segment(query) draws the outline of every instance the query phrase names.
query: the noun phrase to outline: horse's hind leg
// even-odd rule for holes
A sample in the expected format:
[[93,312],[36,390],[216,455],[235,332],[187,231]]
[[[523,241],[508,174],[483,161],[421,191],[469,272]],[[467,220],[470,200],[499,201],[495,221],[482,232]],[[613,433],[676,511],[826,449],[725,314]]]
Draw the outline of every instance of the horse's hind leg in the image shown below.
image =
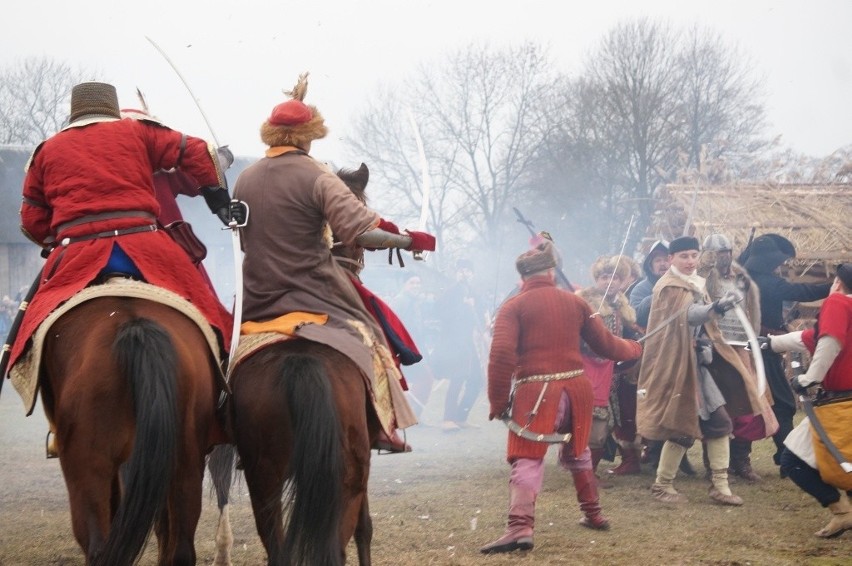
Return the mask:
[[68,491],[73,534],[86,555],[87,563],[91,563],[103,546],[109,529],[114,505],[111,499],[110,481],[105,477],[109,472],[103,471],[104,462],[93,462],[91,458],[86,458],[86,462],[76,463],[72,456],[65,456],[60,460]]
[[196,564],[196,553],[194,543],[194,536],[201,512],[203,483],[204,457],[198,453],[180,459],[178,466],[181,470],[173,479],[166,508],[162,511],[155,527],[159,545],[159,564],[173,566],[191,566]]
[[373,533],[373,526],[369,511],[369,507],[367,494],[365,493],[362,499],[357,523],[354,535],[358,556],[359,566],[371,566],[371,545]]
[[221,444],[214,447],[208,457],[207,465],[210,472],[211,480],[217,496],[217,505],[219,509],[219,518],[215,537],[216,549],[216,554],[213,561],[214,566],[231,566],[231,552],[233,545],[233,536],[229,518],[229,498],[230,490],[233,478],[236,447],[230,444]]
[[246,483],[248,487],[257,530],[268,555],[268,564],[272,565],[285,564],[289,563],[287,551],[284,547],[283,512],[281,501],[284,483],[283,476],[283,468],[263,464],[252,465],[244,459]]

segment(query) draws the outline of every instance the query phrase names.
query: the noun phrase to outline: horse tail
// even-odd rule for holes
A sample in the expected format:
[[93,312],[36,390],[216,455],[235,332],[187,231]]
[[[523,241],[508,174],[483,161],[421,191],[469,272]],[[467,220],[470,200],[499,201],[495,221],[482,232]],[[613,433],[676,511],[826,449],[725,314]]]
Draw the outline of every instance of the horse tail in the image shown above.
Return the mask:
[[122,471],[124,490],[105,545],[95,561],[96,565],[132,565],[143,548],[155,519],[165,506],[176,458],[178,429],[177,388],[174,376],[178,356],[168,333],[156,322],[146,319],[137,318],[124,323],[119,329],[112,348],[120,370],[129,383],[135,412],[136,430],[132,452]]
[[340,545],[339,531],[343,510],[343,476],[344,470],[341,431],[331,385],[321,360],[305,355],[291,355],[284,358],[281,383],[284,390],[293,430],[293,451],[290,459],[288,483],[284,488],[291,510],[285,533],[285,547],[294,566],[313,565],[343,565],[343,552]]

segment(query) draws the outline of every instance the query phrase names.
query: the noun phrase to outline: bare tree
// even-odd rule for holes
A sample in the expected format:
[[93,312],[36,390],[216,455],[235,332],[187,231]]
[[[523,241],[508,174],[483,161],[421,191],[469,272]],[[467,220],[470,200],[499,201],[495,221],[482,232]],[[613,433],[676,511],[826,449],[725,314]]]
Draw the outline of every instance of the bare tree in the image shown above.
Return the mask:
[[683,128],[683,148],[687,154],[687,167],[699,168],[702,150],[710,160],[728,157],[740,162],[747,161],[770,145],[770,141],[761,137],[765,127],[765,113],[761,88],[745,56],[732,46],[725,43],[718,33],[695,26],[685,35],[678,59],[682,86],[679,118]]
[[357,137],[349,140],[356,151],[380,167],[379,174],[398,204],[409,206],[413,217],[423,197],[419,165],[414,147],[414,137],[403,109],[407,107],[414,116],[424,143],[432,186],[430,201],[432,228],[438,233],[439,241],[477,239],[491,245],[497,238],[511,204],[527,190],[530,170],[548,134],[548,121],[543,119],[544,105],[554,82],[546,52],[532,43],[495,51],[487,46],[470,45],[432,66],[421,66],[409,84],[367,110],[356,123]]
[[679,126],[677,114],[681,88],[675,48],[680,34],[662,24],[642,19],[619,24],[604,38],[597,52],[589,60],[586,66],[586,74],[595,86],[600,97],[599,101],[612,149],[619,157],[614,173],[615,180],[624,179],[621,198],[632,198],[643,221],[649,221],[654,208],[652,199],[654,190],[660,181],[660,171],[668,169],[676,160],[677,150],[672,141],[677,139]]
[[581,229],[576,236],[599,253],[613,253],[624,238],[629,218],[634,215],[635,226],[628,243],[635,246],[650,224],[655,208],[657,187],[709,162],[716,164],[748,163],[769,144],[760,138],[764,125],[764,112],[759,88],[743,58],[713,33],[695,28],[683,32],[643,18],[614,26],[588,58],[582,74],[561,91],[565,110],[540,174],[551,181],[538,184],[550,192],[551,201],[569,200],[570,207],[561,214]]
[[0,144],[35,145],[59,131],[68,117],[68,107],[72,86],[85,80],[92,80],[91,74],[81,70],[74,70],[68,64],[48,58],[28,58],[0,70]]

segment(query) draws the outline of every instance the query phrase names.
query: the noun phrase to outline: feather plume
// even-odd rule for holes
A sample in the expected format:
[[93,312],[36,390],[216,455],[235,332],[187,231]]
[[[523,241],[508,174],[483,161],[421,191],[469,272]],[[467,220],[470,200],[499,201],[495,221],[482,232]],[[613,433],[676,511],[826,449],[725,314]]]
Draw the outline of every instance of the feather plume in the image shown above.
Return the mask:
[[307,90],[307,79],[309,75],[309,72],[305,72],[300,75],[296,84],[291,91],[284,91],[284,95],[285,94],[296,100],[303,101],[305,97]]
[[149,109],[148,105],[144,95],[138,86],[136,89],[137,96],[140,102],[141,106],[141,110],[146,114],[150,115]]

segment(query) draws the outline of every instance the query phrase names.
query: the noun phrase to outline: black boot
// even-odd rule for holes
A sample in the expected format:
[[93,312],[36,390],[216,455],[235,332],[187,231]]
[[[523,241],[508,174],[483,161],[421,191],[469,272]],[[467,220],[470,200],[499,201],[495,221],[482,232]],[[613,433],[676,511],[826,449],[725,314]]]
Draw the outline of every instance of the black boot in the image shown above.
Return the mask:
[[744,479],[750,483],[754,483],[762,481],[761,476],[756,473],[751,466],[750,457],[752,441],[733,439],[730,442],[730,456],[729,473]]

